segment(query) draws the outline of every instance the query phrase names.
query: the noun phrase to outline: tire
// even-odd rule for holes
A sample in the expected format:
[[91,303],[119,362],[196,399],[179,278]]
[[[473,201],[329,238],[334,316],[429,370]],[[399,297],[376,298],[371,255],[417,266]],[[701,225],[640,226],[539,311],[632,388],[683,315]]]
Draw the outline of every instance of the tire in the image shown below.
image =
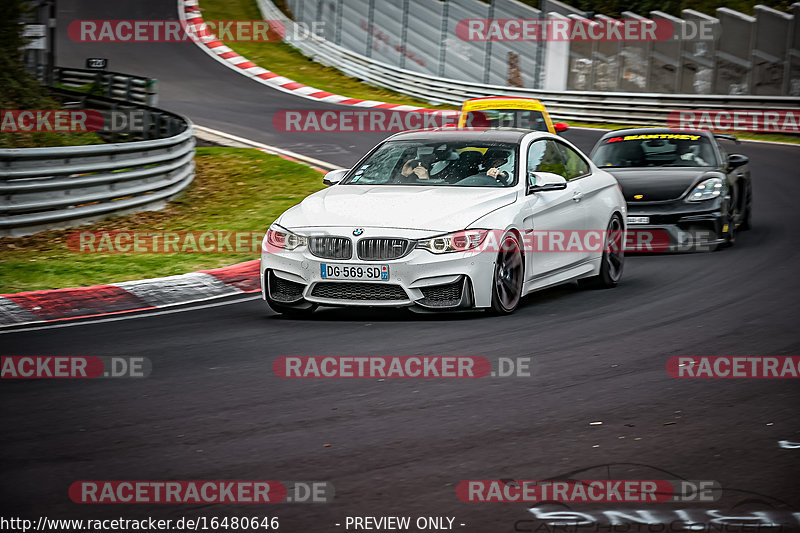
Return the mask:
[[523,257],[517,237],[512,232],[503,236],[499,253],[495,265],[492,281],[492,298],[491,313],[499,315],[505,315],[513,313],[520,304],[524,275]]
[[724,242],[715,247],[714,251],[733,246],[736,240],[736,234],[737,228],[735,224],[736,219],[735,214],[732,210],[733,203],[729,203],[728,210],[728,216],[723,228],[727,225],[727,231],[723,231],[723,236]]
[[746,231],[752,229],[752,191],[748,185],[747,192],[747,196],[746,201],[744,206],[745,212],[740,225],[737,229],[739,231]]
[[604,289],[613,288],[617,286],[622,276],[624,265],[623,232],[623,225],[620,217],[615,214],[611,218],[607,227],[603,253],[601,257],[601,263],[599,275],[587,278],[579,279],[578,283],[581,288],[598,289]]

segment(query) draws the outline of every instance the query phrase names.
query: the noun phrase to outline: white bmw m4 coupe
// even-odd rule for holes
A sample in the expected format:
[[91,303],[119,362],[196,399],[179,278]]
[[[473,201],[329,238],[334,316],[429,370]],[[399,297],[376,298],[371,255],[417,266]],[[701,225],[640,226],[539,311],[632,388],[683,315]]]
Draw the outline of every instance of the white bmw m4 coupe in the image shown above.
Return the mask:
[[615,287],[623,273],[626,203],[613,176],[598,168],[570,142],[549,133],[514,129],[464,130],[442,129],[405,132],[391,136],[368,153],[353,169],[332,171],[322,180],[329,186],[284,212],[271,226],[264,237],[261,260],[262,296],[276,313],[308,314],[319,306],[411,307],[419,311],[486,309],[501,315],[513,312],[524,295],[543,288],[576,280],[586,286]]

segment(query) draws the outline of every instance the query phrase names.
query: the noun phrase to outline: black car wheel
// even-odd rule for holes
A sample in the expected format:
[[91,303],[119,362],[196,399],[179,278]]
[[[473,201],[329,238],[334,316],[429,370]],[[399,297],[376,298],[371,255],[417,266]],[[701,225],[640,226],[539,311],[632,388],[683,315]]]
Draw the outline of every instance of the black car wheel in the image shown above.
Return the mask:
[[492,290],[492,311],[497,314],[509,314],[514,312],[520,302],[522,290],[524,269],[523,264],[523,259],[518,240],[515,235],[509,233],[504,236],[501,242],[501,250],[498,255],[494,271]]
[[601,265],[599,274],[595,276],[578,280],[579,285],[583,288],[603,289],[616,287],[621,279],[624,265],[623,228],[622,221],[618,215],[614,215],[609,222],[606,233],[606,239],[601,260]]
[[752,190],[748,185],[747,190],[747,195],[746,200],[744,203],[744,213],[742,217],[742,221],[737,229],[740,231],[746,231],[752,229]]

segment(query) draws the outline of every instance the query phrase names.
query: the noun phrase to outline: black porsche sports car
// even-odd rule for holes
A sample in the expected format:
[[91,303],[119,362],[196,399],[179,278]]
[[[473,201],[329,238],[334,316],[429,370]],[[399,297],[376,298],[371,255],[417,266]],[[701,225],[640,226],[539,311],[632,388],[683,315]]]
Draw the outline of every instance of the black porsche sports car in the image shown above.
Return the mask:
[[718,140],[725,139],[737,142],[734,136],[718,135],[705,131],[682,131],[666,128],[637,128],[612,131],[603,136],[592,150],[591,158],[598,167],[613,174],[619,182],[628,206],[627,223],[629,230],[662,230],[669,235],[669,251],[696,251],[711,250],[734,243],[737,230],[749,229],[751,222],[752,189],[747,156],[727,152]]

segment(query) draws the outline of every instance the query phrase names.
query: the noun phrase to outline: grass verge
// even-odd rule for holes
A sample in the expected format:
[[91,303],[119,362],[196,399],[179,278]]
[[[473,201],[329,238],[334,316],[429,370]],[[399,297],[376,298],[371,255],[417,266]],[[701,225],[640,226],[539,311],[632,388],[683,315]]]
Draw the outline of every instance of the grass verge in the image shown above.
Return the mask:
[[91,225],[61,230],[50,230],[26,237],[0,239],[0,293],[73,287],[165,276],[218,267],[258,258],[258,253],[148,253],[82,254],[71,251],[67,246],[67,236],[75,231],[136,231],[151,232],[174,231],[230,230],[263,232],[281,212],[323,187],[320,173],[308,167],[250,148],[197,148],[195,180],[183,194],[161,211],[143,212],[106,219]]
[[[413,98],[399,93],[367,84],[357,79],[348,76],[337,69],[324,66],[310,59],[291,46],[283,42],[225,42],[227,46],[256,64],[275,73],[288,76],[293,80],[328,92],[344,95],[348,97],[424,107],[433,107],[452,110],[454,106],[433,106],[427,101]],[[200,0],[200,8],[204,20],[260,20],[262,17],[255,1],[251,0]]]

